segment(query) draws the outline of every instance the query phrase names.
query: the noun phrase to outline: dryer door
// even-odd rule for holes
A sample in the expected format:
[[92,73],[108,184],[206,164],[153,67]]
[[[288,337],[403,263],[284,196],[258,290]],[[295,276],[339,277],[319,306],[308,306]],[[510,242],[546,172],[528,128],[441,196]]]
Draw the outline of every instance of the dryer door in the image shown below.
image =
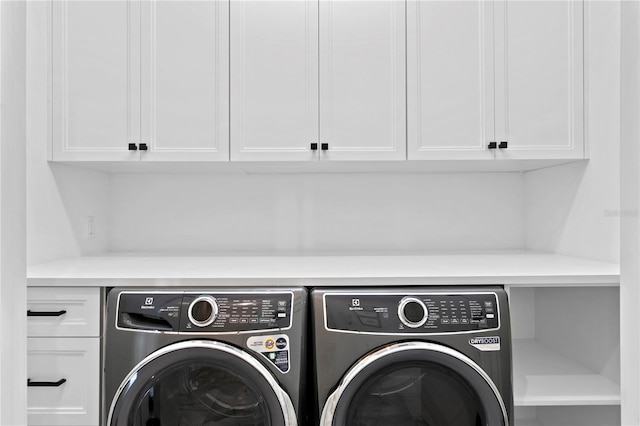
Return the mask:
[[405,342],[391,345],[376,351],[362,359],[351,368],[337,388],[329,397],[323,410],[321,421],[321,426],[362,426],[366,425],[393,426],[427,425],[432,426],[509,426],[508,415],[504,402],[492,380],[473,360],[450,348],[425,342]]
[[180,426],[203,425],[266,426],[293,426],[297,424],[294,408],[289,397],[279,385],[269,370],[247,352],[221,342],[207,341],[186,341],[167,346],[151,354],[138,364],[124,380],[117,391],[109,411],[107,425],[112,426]]

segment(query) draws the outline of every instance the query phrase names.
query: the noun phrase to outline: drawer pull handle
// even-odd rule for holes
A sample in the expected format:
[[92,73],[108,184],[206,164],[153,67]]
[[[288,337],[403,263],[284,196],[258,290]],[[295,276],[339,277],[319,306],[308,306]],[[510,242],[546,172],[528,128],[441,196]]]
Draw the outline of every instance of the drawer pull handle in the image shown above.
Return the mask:
[[27,316],[30,317],[56,317],[61,316],[67,313],[67,311],[66,310],[54,311],[35,311],[27,310]]
[[38,381],[31,381],[31,379],[27,379],[27,386],[30,387],[58,387],[65,383],[67,380],[63,378],[56,382]]

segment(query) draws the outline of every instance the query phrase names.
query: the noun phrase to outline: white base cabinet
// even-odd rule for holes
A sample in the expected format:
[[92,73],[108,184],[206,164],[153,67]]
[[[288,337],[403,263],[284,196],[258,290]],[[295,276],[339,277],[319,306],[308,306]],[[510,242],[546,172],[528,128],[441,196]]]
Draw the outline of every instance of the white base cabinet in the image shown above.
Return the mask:
[[27,416],[29,425],[98,426],[100,421],[100,346],[101,290],[97,288],[31,287],[27,293],[28,320],[27,357]]
[[[27,395],[28,425],[67,425],[90,426],[99,424],[100,358],[99,354],[100,338],[28,338],[27,349],[27,367],[29,384]],[[40,386],[31,386],[36,383]]]
[[76,337],[83,336],[96,337],[100,336],[100,314],[101,309],[99,290],[95,288],[82,288],[32,287],[27,289],[28,311],[27,332],[29,337]]

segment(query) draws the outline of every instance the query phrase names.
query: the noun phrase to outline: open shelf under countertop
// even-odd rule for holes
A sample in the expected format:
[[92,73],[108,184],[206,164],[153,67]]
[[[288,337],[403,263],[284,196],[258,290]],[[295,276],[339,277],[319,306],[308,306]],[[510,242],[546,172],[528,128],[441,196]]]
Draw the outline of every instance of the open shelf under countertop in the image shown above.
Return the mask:
[[589,370],[576,362],[550,349],[534,339],[513,339],[514,379],[514,402],[516,406],[538,406],[613,405],[621,405],[621,394],[620,385],[605,376]]

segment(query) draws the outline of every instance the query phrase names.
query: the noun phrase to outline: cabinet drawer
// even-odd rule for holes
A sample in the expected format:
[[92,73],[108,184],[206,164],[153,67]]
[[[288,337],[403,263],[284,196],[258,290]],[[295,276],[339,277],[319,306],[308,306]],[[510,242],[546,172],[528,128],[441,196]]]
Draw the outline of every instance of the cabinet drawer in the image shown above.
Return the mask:
[[85,336],[96,337],[100,336],[100,288],[32,287],[27,289],[27,309],[30,313],[27,319],[27,336],[32,337],[44,337],[59,336],[74,337]]
[[[28,425],[74,425],[91,426],[99,424],[100,378],[99,352],[100,338],[27,338],[27,373],[32,385],[39,382],[40,386],[29,386],[27,390]],[[57,387],[53,384],[62,380],[66,380]]]

